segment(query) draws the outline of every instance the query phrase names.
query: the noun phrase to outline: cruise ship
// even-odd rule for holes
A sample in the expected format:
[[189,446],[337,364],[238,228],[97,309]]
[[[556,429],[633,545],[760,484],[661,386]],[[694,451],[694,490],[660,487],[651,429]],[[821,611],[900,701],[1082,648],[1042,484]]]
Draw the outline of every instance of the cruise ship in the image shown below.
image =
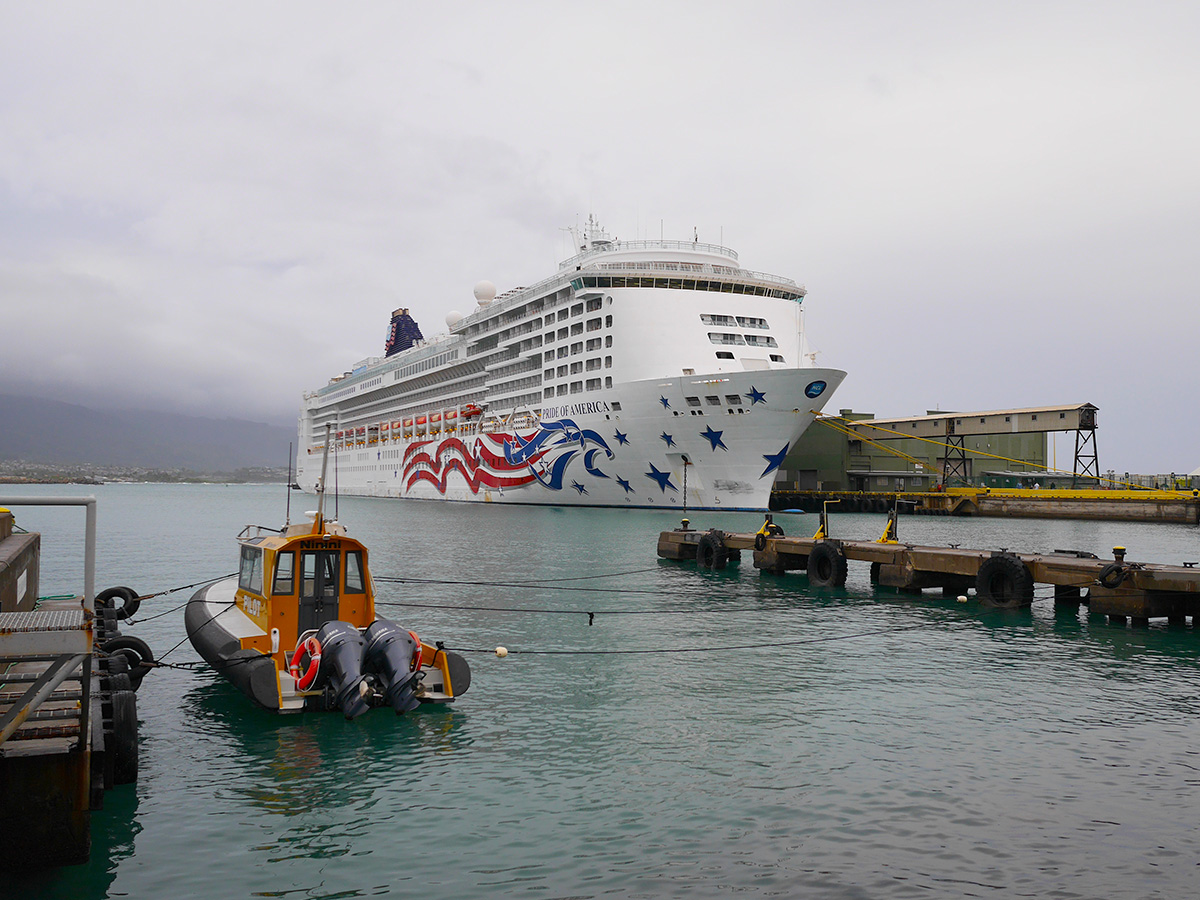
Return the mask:
[[383,356],[365,360],[304,397],[299,420],[297,483],[306,491],[316,490],[327,424],[332,427],[334,452],[328,477],[347,495],[479,502],[688,510],[764,510],[786,456],[846,375],[842,370],[816,367],[804,341],[802,305],[806,290],[793,280],[742,268],[735,250],[694,240],[618,240],[590,219],[571,233],[578,252],[540,283],[500,293],[487,281],[475,286],[476,309],[447,315],[448,333],[425,339],[406,307],[393,312]]

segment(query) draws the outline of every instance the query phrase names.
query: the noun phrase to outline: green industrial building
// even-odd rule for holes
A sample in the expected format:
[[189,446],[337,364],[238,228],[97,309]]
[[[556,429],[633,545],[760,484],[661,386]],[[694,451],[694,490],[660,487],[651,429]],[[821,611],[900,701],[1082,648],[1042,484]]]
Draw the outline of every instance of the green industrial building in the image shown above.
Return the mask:
[[[774,486],[778,491],[930,491],[941,485],[958,485],[1069,487],[1085,478],[1094,484],[1099,473],[1095,450],[1095,406],[1088,404],[977,412],[928,411],[924,416],[877,420],[873,414],[841,409],[837,417],[826,415],[812,424],[787,457]],[[1047,472],[1049,432],[1074,431],[1076,436],[1073,474]]]

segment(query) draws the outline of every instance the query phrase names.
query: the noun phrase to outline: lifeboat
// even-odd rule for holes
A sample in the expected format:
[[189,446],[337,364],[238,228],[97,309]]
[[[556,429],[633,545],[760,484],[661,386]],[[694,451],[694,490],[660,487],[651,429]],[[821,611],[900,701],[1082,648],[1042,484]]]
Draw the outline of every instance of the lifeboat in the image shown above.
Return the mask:
[[447,433],[455,433],[457,429],[457,422],[458,414],[457,410],[449,410],[444,415],[444,431]]
[[434,413],[429,416],[430,427],[429,429],[430,433],[440,433],[442,429],[442,415],[439,411],[438,413]]
[[414,420],[411,418],[403,419],[403,434],[405,438],[410,438],[413,434],[413,428]]
[[402,439],[402,423],[400,420],[396,420],[391,423],[391,433],[393,441],[398,441]]
[[331,437],[327,434],[316,511],[307,514],[311,521],[277,530],[249,525],[239,534],[239,574],[199,589],[185,607],[185,625],[189,640],[203,659],[260,707],[281,713],[324,710],[339,711],[350,720],[378,707],[389,707],[400,715],[426,704],[447,704],[464,695],[470,684],[470,668],[460,655],[421,641],[415,632],[377,615],[367,547],[349,536],[343,524],[324,518],[324,484]]
[[390,437],[390,422],[384,422],[379,427],[379,433],[381,442],[387,442]]
[[355,444],[358,446],[365,446],[366,442],[366,428],[365,427],[359,427],[355,429]]
[[483,412],[482,408],[473,403],[468,403],[462,407],[462,416],[466,419],[475,418],[481,416]]

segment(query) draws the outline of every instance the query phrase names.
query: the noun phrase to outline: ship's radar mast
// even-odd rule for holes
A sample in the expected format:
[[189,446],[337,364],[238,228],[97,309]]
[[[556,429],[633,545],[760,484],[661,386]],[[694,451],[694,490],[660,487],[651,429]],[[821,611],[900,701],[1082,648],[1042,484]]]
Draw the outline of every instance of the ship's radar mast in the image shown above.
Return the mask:
[[593,214],[589,214],[588,220],[581,231],[577,226],[568,228],[571,234],[575,244],[580,252],[585,252],[593,250],[604,250],[619,242],[617,238],[610,237],[595,219]]

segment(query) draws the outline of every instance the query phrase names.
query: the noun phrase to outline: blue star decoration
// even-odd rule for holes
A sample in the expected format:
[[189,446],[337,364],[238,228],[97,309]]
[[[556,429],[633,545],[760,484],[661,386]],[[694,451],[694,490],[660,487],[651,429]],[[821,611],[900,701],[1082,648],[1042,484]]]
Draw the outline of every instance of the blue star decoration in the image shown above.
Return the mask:
[[665,495],[665,491],[668,487],[674,491],[678,490],[670,481],[670,472],[663,472],[658,470],[653,463],[650,463],[650,472],[644,474],[660,485],[660,489]]
[[660,401],[665,409],[670,409],[670,403],[668,399],[664,396],[660,396]]
[[763,454],[763,458],[769,463],[760,477],[763,477],[779,468],[782,464],[787,454],[790,447],[790,443],[785,445],[778,453],[770,455]]
[[722,440],[723,431],[715,431],[711,426],[707,426],[705,432],[700,432],[701,436],[709,440],[712,446],[714,452],[718,447],[727,451],[728,449]]
[[622,478],[618,477],[616,479],[617,484],[622,487],[625,491],[627,493],[633,492],[633,489],[629,481]]
[[751,404],[752,406],[760,402],[765,402],[765,393],[757,390],[753,385],[749,392],[744,395],[751,400]]
[[668,447],[674,446],[674,440],[672,435],[668,434],[664,431],[660,436],[660,439],[664,440],[664,441]]
[[588,493],[585,487],[577,481],[572,481],[572,487],[577,490],[580,495],[583,495]]
[[621,433],[618,429],[615,433],[615,438],[619,445],[624,445],[629,443],[628,438],[626,433]]

